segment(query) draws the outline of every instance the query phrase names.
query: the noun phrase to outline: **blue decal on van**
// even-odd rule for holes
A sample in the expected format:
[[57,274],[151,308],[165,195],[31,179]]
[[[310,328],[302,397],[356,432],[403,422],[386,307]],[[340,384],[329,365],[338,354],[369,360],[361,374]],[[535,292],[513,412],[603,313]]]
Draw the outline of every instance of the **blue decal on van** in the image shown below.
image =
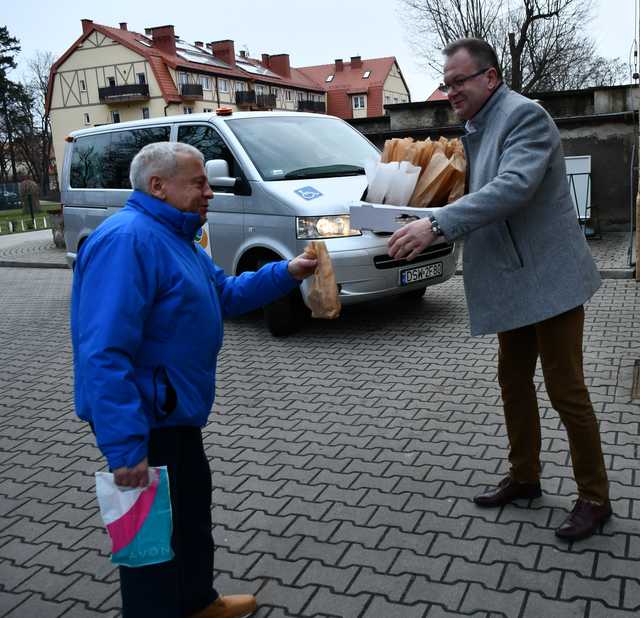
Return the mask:
[[320,191],[310,186],[306,186],[296,190],[294,192],[307,201],[315,199],[323,195]]

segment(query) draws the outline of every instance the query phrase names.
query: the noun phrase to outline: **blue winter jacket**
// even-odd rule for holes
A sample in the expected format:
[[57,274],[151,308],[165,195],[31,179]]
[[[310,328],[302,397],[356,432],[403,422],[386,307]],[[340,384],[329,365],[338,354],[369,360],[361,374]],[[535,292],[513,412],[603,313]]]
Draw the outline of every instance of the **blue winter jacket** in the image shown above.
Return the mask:
[[79,251],[74,272],[71,313],[71,328],[74,358],[76,412],[79,417],[92,423],[99,446],[112,469],[137,465],[147,454],[149,429],[180,425],[203,427],[206,422],[214,400],[216,362],[223,338],[223,318],[250,311],[291,291],[298,283],[288,272],[286,260],[268,264],[255,273],[227,276],[193,240],[200,225],[199,215],[184,212],[141,192],[135,191],[121,211],[108,219],[95,230]]

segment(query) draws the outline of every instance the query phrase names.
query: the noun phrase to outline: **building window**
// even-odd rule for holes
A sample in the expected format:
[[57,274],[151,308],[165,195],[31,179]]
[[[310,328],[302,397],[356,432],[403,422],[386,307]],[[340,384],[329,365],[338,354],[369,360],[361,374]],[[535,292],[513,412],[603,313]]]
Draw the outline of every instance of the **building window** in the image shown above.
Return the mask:
[[385,104],[390,104],[391,102],[391,97],[389,95],[385,95]]
[[210,81],[209,77],[205,76],[202,79],[203,90],[210,90]]
[[211,108],[204,108],[203,111],[205,113],[213,113],[213,109]]
[[330,75],[325,78],[325,82],[327,83],[331,82],[334,78],[335,75],[333,74],[331,75]]
[[357,95],[353,97],[353,109],[364,109],[365,107],[365,95]]
[[256,84],[255,89],[255,91],[257,95],[261,95],[264,94],[264,90],[265,88],[264,86],[260,84]]
[[370,70],[366,70],[363,75],[363,79],[368,79],[370,76],[371,72]]
[[245,82],[236,82],[236,90],[239,91],[245,91],[247,90],[247,86]]
[[145,84],[146,84],[146,77],[145,73],[138,73],[137,76],[138,84],[142,85]]
[[228,93],[229,89],[229,84],[228,80],[224,79],[219,79],[219,91],[222,93]]
[[114,87],[116,86],[116,82],[114,77],[108,77],[108,83],[109,87]]
[[179,74],[179,82],[182,84],[187,84],[189,83],[188,74],[183,72]]
[[150,116],[148,107],[144,107],[143,109],[142,107],[142,115],[143,119],[148,119]]
[[287,101],[291,101],[292,99],[292,94],[291,90],[286,90],[286,99]]
[[81,80],[79,81],[80,87],[80,91],[82,92],[86,92],[86,85],[85,80]]
[[183,113],[186,114],[192,114],[193,112],[193,108],[191,107],[186,106],[184,107],[183,108]]
[[84,124],[86,125],[90,125],[90,116],[88,113],[84,113]]
[[112,123],[119,123],[121,122],[120,117],[120,112],[118,111],[111,111],[111,119]]
[[398,97],[394,97],[394,102],[396,105],[399,101]]

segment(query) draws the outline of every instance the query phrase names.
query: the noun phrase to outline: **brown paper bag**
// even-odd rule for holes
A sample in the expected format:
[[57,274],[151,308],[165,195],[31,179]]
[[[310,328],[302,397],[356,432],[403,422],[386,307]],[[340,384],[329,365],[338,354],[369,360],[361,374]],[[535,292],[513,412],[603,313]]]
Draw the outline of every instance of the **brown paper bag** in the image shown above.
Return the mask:
[[312,318],[333,319],[339,317],[341,308],[335,276],[329,254],[323,241],[310,241],[304,251],[309,257],[317,259],[318,263],[314,274],[311,278],[307,300],[312,313]]
[[450,193],[447,199],[447,203],[451,203],[463,196],[465,192],[466,176],[466,161],[463,152],[455,151],[450,160],[451,164],[454,168],[454,172],[452,176]]

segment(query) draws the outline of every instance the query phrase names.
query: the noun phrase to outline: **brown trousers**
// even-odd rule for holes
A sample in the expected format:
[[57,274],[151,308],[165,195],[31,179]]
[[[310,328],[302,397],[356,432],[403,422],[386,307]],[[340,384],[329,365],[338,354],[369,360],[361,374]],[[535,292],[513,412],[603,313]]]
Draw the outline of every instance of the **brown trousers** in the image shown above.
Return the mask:
[[539,355],[545,384],[552,405],[558,413],[567,432],[575,481],[581,498],[600,503],[608,501],[608,483],[597,422],[584,380],[582,347],[584,319],[584,308],[580,306],[570,311],[538,323],[498,334],[499,344],[498,377],[501,388],[507,432],[510,446],[509,457],[511,478],[521,482],[536,482],[540,476],[541,428],[535,386],[533,381],[537,360]]

